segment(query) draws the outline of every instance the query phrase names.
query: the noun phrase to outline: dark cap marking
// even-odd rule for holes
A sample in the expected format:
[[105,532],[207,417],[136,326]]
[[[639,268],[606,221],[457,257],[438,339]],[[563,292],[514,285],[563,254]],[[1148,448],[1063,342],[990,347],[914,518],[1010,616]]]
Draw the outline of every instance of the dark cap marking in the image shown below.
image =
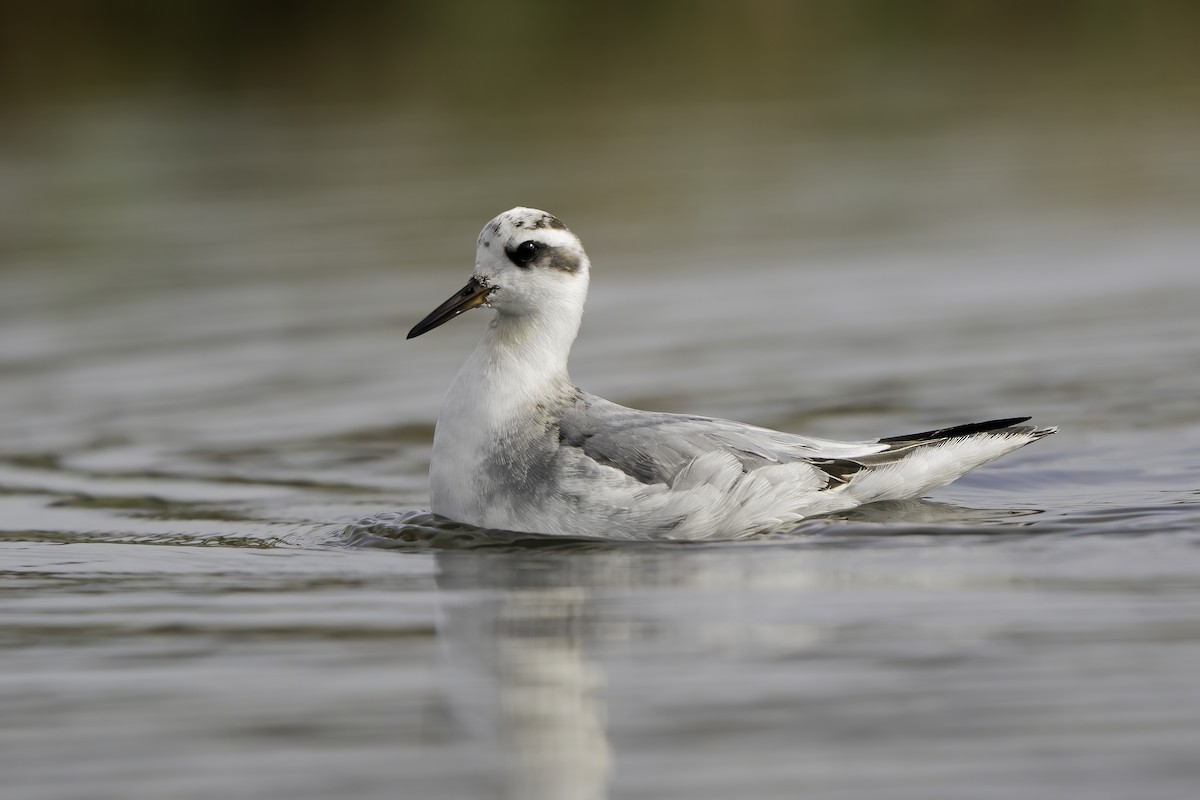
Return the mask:
[[567,226],[551,214],[544,214],[541,218],[531,223],[530,226],[533,229],[549,228],[559,230],[567,230]]

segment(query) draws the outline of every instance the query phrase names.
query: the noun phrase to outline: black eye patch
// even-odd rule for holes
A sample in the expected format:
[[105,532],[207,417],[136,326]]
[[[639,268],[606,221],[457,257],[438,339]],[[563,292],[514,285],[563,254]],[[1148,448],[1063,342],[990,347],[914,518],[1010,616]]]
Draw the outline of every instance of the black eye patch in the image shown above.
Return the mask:
[[543,247],[539,242],[528,240],[515,246],[506,249],[506,254],[511,261],[518,266],[528,268],[541,252]]

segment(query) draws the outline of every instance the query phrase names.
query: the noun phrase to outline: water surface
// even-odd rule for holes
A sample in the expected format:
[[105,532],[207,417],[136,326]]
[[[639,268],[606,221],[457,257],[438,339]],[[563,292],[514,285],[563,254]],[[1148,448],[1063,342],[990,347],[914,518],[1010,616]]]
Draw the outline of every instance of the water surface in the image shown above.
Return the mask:
[[[518,126],[434,108],[249,107],[190,97],[166,105],[118,101],[48,107],[14,116],[0,137],[0,381],[0,768],[7,797],[785,798],[1186,798],[1200,786],[1200,465],[1200,262],[1200,128],[1187,106],[1164,102],[1115,118],[1106,107],[1000,106],[960,117],[933,114],[881,129],[846,109],[769,103],[637,103],[564,117],[532,108]],[[593,289],[572,369],[580,386],[631,406],[723,416],[827,437],[866,438],[1019,413],[1063,430],[921,501],[869,508],[736,544],[656,545],[504,535],[443,524],[426,515],[428,449],[440,396],[487,320],[481,311],[407,344],[402,333],[466,279],[479,226],[517,203],[548,208],[579,232],[593,257]]]

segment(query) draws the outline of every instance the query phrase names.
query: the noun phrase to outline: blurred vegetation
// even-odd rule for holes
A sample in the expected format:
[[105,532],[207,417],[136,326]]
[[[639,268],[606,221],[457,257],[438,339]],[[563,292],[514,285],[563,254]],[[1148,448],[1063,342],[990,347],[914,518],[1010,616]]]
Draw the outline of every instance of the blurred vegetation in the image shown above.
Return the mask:
[[897,87],[948,86],[961,93],[1016,90],[1032,93],[1049,84],[1058,91],[1193,90],[1199,84],[1200,3],[1123,0],[849,0],[814,2],[704,0],[586,3],[539,0],[421,2],[393,0],[56,0],[17,2],[0,3],[0,102],[10,107],[138,92],[214,93],[280,101],[389,102],[412,99],[436,104],[541,108],[575,98],[598,102],[607,97],[738,99],[815,96],[851,92],[868,84],[877,92]]

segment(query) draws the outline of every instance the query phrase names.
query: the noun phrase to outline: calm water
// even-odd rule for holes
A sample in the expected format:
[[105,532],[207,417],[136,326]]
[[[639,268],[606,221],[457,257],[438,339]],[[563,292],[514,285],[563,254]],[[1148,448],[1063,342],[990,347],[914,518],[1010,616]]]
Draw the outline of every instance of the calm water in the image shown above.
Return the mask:
[[[1002,110],[880,127],[839,107],[800,111],[772,104],[639,106],[568,117],[536,108],[518,125],[435,112],[231,107],[181,100],[48,108],[12,117],[0,135],[0,768],[5,798],[914,798],[1186,798],[1200,789],[1200,225],[1200,118],[1171,102],[1124,117],[1104,108]],[[517,203],[551,209],[585,239],[594,263],[592,295],[572,366],[577,383],[627,405],[724,416],[828,437],[865,438],[1025,413],[1063,431],[918,502],[870,508],[738,544],[630,545],[506,536],[440,525],[424,514],[429,444],[440,396],[487,321],[479,312],[407,344],[403,332],[466,279],[479,226]]]

